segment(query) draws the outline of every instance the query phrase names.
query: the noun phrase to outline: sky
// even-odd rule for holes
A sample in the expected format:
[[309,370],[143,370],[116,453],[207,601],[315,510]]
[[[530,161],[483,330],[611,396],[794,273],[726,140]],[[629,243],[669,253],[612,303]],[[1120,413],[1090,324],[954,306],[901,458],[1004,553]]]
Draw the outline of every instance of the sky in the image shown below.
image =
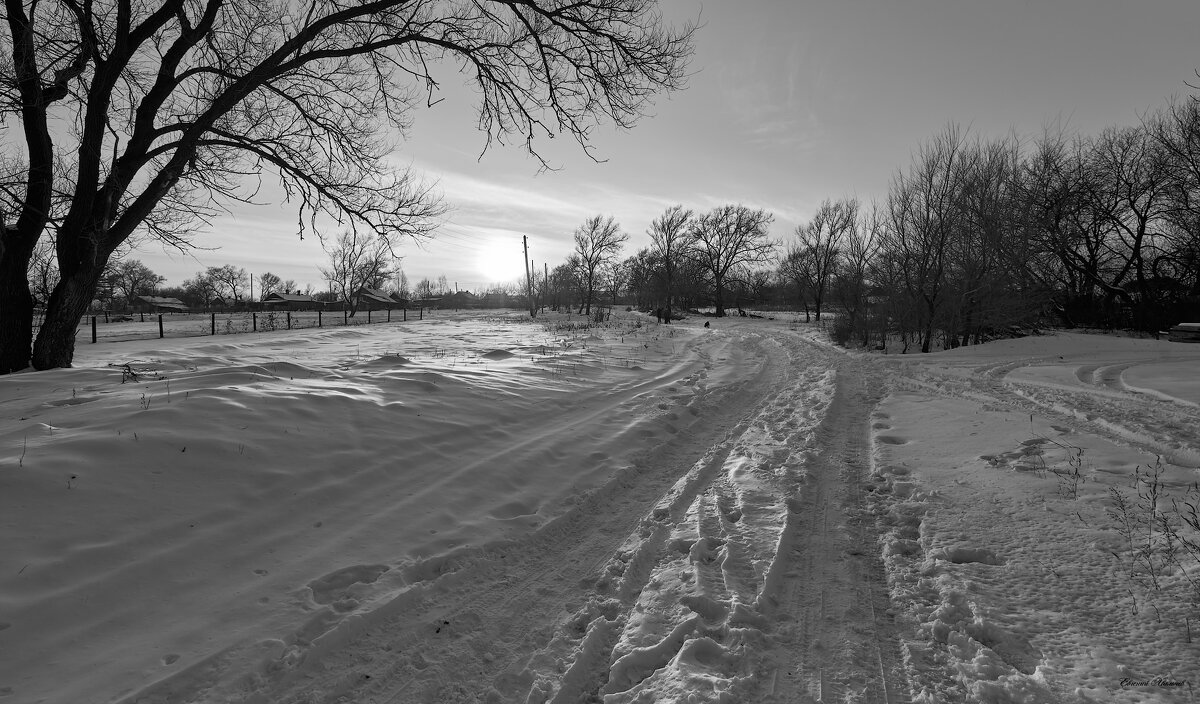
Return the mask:
[[[446,80],[437,106],[419,109],[393,158],[435,184],[451,210],[431,241],[401,246],[401,266],[411,283],[444,275],[453,287],[475,291],[523,277],[522,236],[528,236],[529,256],[538,270],[562,263],[572,250],[572,232],[590,215],[612,215],[630,237],[623,254],[628,256],[650,243],[646,231],[652,219],[677,202],[700,212],[730,202],[765,208],[775,216],[770,236],[786,242],[824,199],[855,196],[865,201],[884,198],[892,175],[908,166],[915,149],[952,123],[986,139],[1012,134],[1028,140],[1055,124],[1089,135],[1109,126],[1133,124],[1172,97],[1192,95],[1200,63],[1200,3],[1195,0],[829,0],[753,0],[739,1],[661,0],[660,6],[669,24],[700,21],[686,90],[659,97],[650,112],[630,131],[601,125],[592,141],[600,163],[590,159],[569,139],[543,145],[555,170],[544,173],[519,145],[485,148],[485,136],[477,130],[475,97],[468,87]],[[185,256],[149,242],[132,254],[175,285],[207,266],[233,265],[324,288],[319,270],[327,258],[315,236],[298,237],[294,207],[270,197],[261,207],[236,207],[195,240],[201,248]]]

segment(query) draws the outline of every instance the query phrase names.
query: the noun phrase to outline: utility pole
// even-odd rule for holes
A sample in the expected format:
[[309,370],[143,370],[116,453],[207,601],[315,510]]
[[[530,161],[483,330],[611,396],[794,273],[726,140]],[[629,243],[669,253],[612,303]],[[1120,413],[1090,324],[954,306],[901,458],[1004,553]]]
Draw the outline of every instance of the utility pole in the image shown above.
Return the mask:
[[527,297],[529,302],[531,318],[536,316],[536,309],[532,293],[532,281],[528,253],[528,249],[527,236],[523,236],[524,262],[525,270],[527,277]]

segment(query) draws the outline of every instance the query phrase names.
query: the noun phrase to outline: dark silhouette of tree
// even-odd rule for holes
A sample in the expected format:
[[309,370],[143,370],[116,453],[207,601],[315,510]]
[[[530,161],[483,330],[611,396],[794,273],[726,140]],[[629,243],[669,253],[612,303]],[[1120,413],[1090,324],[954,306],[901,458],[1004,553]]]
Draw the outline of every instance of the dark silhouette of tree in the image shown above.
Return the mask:
[[688,253],[709,278],[717,317],[725,316],[724,295],[727,278],[737,267],[766,263],[778,245],[768,238],[768,228],[773,219],[772,215],[761,209],[754,210],[740,204],[720,206],[698,217],[689,229]]
[[930,352],[936,326],[945,302],[949,246],[959,224],[956,211],[957,200],[964,177],[965,136],[959,128],[952,126],[921,147],[907,173],[898,173],[893,180],[888,199],[889,225],[884,245],[899,277],[897,293],[906,299],[912,314],[911,325],[902,331],[903,336],[916,335],[922,352]]
[[[0,372],[71,365],[75,330],[114,251],[138,231],[183,248],[194,230],[233,203],[254,200],[261,177],[278,179],[304,230],[327,216],[389,239],[428,237],[443,209],[426,185],[388,161],[395,133],[405,130],[415,110],[436,100],[435,65],[453,63],[474,82],[484,142],[518,140],[540,161],[536,139],[568,134],[589,153],[591,130],[600,120],[630,128],[657,93],[682,87],[694,27],[665,28],[654,0],[581,0],[569,3],[546,0],[167,0],[133,3],[123,0],[6,0],[6,32],[0,38],[0,118],[8,129],[19,129],[24,153],[12,159],[11,200],[0,214]],[[32,299],[25,277],[33,250],[53,232],[60,275],[35,341],[31,335]]]
[[351,229],[342,231],[334,241],[325,243],[330,262],[329,268],[321,268],[322,275],[330,284],[337,297],[346,304],[351,318],[356,314],[360,298],[358,294],[362,288],[380,288],[394,273],[389,269],[394,259],[388,241],[368,231]]
[[190,305],[198,305],[206,309],[211,307],[220,300],[223,302],[219,289],[219,283],[210,277],[207,271],[197,273],[193,278],[185,280],[182,285]]
[[805,322],[811,322],[811,313],[809,302],[812,295],[811,287],[814,276],[812,272],[813,258],[808,251],[796,243],[790,243],[777,268],[777,275],[786,285],[790,287],[797,303],[803,308],[805,315]]
[[858,225],[859,204],[857,199],[847,198],[836,201],[824,200],[810,221],[796,228],[797,243],[795,250],[789,249],[788,257],[797,256],[807,260],[807,264],[796,268],[796,273],[807,280],[804,286],[812,296],[816,321],[821,321],[822,309],[831,280],[842,262],[844,242]]
[[114,290],[124,299],[127,305],[132,303],[137,296],[153,294],[161,283],[165,281],[165,277],[158,275],[139,260],[125,260],[112,265],[109,277]]
[[680,205],[676,205],[669,208],[660,216],[652,222],[649,232],[652,241],[653,249],[659,260],[663,275],[665,289],[664,318],[667,323],[671,321],[679,260],[683,257],[688,241],[688,229],[693,216],[693,211]]
[[245,269],[231,265],[225,265],[218,267],[208,267],[205,272],[205,277],[212,285],[217,294],[229,305],[239,305],[246,294],[250,279]]
[[578,275],[582,293],[581,312],[590,315],[592,303],[604,277],[605,269],[616,260],[624,243],[629,239],[628,234],[622,232],[613,218],[597,215],[587,220],[574,233],[575,249],[574,253],[577,258]]
[[283,283],[279,276],[269,272],[265,272],[258,277],[259,287],[259,300],[263,300],[272,294],[278,292],[287,293],[291,293],[290,289],[284,288]]

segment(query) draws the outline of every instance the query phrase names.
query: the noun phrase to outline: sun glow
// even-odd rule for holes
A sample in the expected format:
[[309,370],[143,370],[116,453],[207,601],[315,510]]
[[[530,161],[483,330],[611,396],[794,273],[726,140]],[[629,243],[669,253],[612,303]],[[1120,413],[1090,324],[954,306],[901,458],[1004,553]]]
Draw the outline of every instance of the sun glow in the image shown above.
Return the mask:
[[502,237],[494,234],[481,244],[481,248],[476,256],[476,268],[487,283],[510,283],[522,281],[526,275],[523,263],[523,252],[520,239],[516,237]]

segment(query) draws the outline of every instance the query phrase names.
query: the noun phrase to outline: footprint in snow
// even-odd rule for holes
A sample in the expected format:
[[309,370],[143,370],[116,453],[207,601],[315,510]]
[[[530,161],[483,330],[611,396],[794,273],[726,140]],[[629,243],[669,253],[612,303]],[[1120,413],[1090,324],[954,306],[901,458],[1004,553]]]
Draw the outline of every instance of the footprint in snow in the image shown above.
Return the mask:
[[537,511],[523,501],[513,501],[507,503],[492,510],[489,515],[492,519],[505,520],[534,514]]
[[317,603],[325,605],[334,602],[345,589],[357,583],[373,584],[382,574],[390,569],[387,565],[357,565],[341,569],[314,580],[308,585],[312,593],[313,600]]
[[991,549],[966,546],[954,546],[950,547],[937,549],[930,554],[931,558],[944,560],[956,564],[976,563],[995,566],[1004,564],[1003,560],[995,555]]

